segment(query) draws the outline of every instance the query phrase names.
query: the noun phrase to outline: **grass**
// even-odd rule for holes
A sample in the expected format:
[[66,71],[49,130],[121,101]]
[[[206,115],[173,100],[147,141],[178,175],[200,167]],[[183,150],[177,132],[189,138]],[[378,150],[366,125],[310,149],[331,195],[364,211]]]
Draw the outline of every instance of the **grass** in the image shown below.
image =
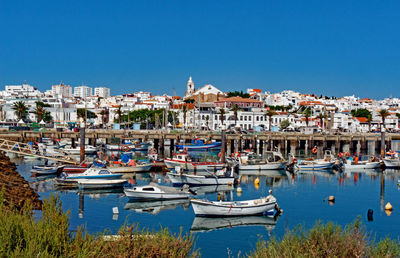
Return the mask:
[[165,228],[156,233],[138,230],[133,226],[123,226],[119,232],[119,236],[111,241],[103,239],[104,234],[94,235],[89,234],[82,228],[78,228],[76,233],[72,233],[69,228],[69,213],[63,212],[61,203],[58,197],[53,195],[48,199],[44,201],[42,209],[42,218],[36,219],[28,203],[21,211],[14,208],[3,207],[2,196],[0,193],[0,257],[104,257],[194,257],[199,256],[198,252],[192,250],[193,240],[190,235],[177,234],[179,235],[170,234]]
[[292,231],[288,231],[279,242],[275,237],[268,241],[264,241],[260,240],[257,244],[256,250],[248,255],[250,257],[255,257],[259,258],[264,257],[400,257],[400,242],[393,240],[387,238],[378,242],[371,240],[366,232],[365,227],[361,225],[360,219],[343,228],[340,226],[332,223],[322,224],[319,222],[307,232],[303,227],[298,227]]

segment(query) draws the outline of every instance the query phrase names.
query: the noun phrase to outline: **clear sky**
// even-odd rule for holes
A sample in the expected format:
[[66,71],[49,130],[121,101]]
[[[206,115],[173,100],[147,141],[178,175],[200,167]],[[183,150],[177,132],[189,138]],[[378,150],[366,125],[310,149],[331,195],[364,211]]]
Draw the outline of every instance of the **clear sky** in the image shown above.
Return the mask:
[[183,95],[188,77],[192,74],[196,87],[209,83],[224,91],[257,88],[272,92],[278,92],[287,89],[330,96],[356,95],[361,97],[382,98],[390,96],[400,97],[400,1],[395,0],[357,1],[306,1],[254,1],[215,1],[187,1],[146,0],[140,1],[97,0],[61,1],[13,1],[0,0],[0,89],[9,84],[19,84],[24,81],[44,90],[62,81],[73,86],[82,85],[110,87],[113,95],[143,90],[150,91],[156,94],[172,94],[175,87],[177,95]]

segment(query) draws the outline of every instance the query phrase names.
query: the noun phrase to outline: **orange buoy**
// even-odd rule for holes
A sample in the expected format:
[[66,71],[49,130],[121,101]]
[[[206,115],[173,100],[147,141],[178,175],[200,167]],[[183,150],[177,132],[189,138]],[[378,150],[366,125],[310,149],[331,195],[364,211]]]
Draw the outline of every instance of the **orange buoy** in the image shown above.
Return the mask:
[[343,153],[341,152],[338,154],[339,158],[342,158],[343,157]]
[[129,151],[129,146],[125,145],[122,145],[121,148],[122,151],[127,152]]
[[314,147],[312,150],[312,151],[315,155],[318,151],[317,147]]
[[349,152],[345,152],[345,156],[348,157],[350,157],[350,153]]

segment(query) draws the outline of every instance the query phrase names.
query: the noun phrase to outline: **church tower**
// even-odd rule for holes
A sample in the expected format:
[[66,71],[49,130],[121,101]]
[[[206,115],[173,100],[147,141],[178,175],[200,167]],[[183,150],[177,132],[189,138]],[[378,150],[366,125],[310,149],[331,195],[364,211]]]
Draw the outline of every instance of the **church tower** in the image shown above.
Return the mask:
[[190,77],[187,83],[187,88],[185,93],[185,97],[187,97],[193,95],[195,91],[194,84],[194,83],[191,76]]

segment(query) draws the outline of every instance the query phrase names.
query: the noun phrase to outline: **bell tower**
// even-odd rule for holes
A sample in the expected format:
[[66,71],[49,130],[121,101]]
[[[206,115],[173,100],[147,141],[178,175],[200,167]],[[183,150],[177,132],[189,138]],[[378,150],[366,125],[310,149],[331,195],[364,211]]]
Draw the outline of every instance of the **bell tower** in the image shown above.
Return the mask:
[[194,83],[191,76],[190,76],[188,81],[187,84],[187,88],[185,93],[185,97],[193,95],[195,91],[194,84]]

